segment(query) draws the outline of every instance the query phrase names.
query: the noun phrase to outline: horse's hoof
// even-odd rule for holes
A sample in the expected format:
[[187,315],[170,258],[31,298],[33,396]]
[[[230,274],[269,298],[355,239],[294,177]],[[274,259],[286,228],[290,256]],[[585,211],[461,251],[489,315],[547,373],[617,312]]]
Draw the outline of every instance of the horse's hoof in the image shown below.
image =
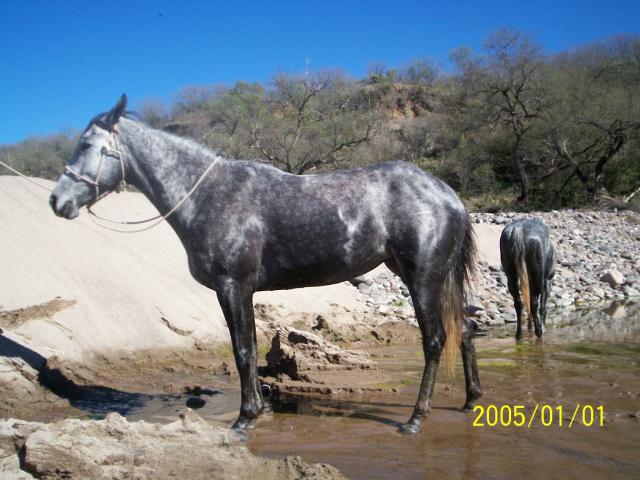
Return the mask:
[[476,402],[482,397],[482,392],[478,392],[480,393],[474,393],[473,396],[469,397],[462,407],[462,410],[472,410],[476,406]]
[[237,432],[242,432],[245,430],[254,428],[256,424],[256,419],[251,419],[244,417],[239,417],[232,426],[231,429]]
[[417,434],[420,430],[420,426],[419,424],[409,423],[405,423],[407,424],[402,424],[398,429],[399,432],[405,434]]
[[248,434],[245,430],[241,429],[236,429],[232,427],[231,431],[236,437],[239,442],[246,442],[248,439]]

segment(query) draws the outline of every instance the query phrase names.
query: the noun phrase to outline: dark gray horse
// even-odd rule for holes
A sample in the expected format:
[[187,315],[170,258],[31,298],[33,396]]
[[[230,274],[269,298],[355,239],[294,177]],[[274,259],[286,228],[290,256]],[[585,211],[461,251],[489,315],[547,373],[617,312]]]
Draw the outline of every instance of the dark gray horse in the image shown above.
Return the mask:
[[507,225],[503,231],[500,240],[501,262],[508,279],[508,288],[513,298],[517,316],[516,339],[522,339],[521,320],[523,303],[520,294],[520,289],[528,315],[528,330],[531,330],[533,320],[536,336],[541,337],[545,328],[548,296],[550,292],[552,280],[555,274],[554,257],[554,250],[550,240],[547,228],[539,219],[524,219],[515,221]]
[[[343,281],[367,272],[383,262],[403,279],[411,294],[422,335],[426,363],[418,400],[410,421],[401,429],[408,432],[418,432],[422,418],[428,413],[441,352],[455,360],[457,348],[462,350],[466,384],[466,408],[482,395],[470,330],[464,323],[463,310],[464,284],[473,265],[475,250],[472,228],[466,211],[455,193],[443,182],[404,162],[385,163],[368,168],[316,175],[296,176],[256,162],[227,160],[197,143],[156,130],[125,116],[126,99],[125,95],[110,112],[95,117],[81,136],[77,150],[49,198],[55,214],[71,219],[78,215],[80,206],[89,205],[106,192],[113,191],[125,179],[144,193],[163,215],[180,205],[167,219],[187,251],[190,270],[195,279],[216,292],[230,330],[236,364],[241,379],[241,409],[233,428],[243,428],[253,422],[264,407],[257,372],[257,349],[252,295],[257,291],[324,285]],[[200,178],[203,183],[188,195]]]

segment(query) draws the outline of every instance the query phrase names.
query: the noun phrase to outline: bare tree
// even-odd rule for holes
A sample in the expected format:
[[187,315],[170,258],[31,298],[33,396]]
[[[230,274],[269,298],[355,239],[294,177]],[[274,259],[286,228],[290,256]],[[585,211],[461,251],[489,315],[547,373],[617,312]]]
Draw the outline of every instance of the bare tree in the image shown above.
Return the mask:
[[301,174],[311,169],[342,164],[348,161],[350,152],[372,139],[378,119],[375,113],[367,102],[361,89],[354,88],[353,84],[335,76],[320,76],[316,78],[298,78],[285,75],[277,75],[273,83],[273,89],[266,97],[265,101],[268,107],[255,122],[251,132],[251,147],[260,153],[263,158],[291,173]]
[[529,197],[530,188],[527,170],[527,159],[522,148],[525,138],[535,120],[539,118],[544,105],[544,93],[541,76],[543,61],[539,47],[528,37],[516,32],[501,30],[489,38],[486,44],[489,54],[488,62],[480,89],[487,104],[489,122],[494,125],[500,124],[511,133],[512,139],[510,156],[512,164],[517,173],[520,186],[518,200],[526,204]]

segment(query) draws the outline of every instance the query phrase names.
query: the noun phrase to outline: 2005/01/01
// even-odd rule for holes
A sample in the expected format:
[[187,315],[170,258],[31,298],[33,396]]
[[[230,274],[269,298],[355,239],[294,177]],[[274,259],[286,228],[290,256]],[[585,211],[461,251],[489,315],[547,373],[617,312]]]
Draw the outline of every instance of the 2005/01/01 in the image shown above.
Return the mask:
[[[530,428],[537,419],[542,426],[547,427],[555,426],[562,427],[566,424],[563,417],[564,409],[562,405],[553,406],[549,405],[541,405],[537,403],[530,416],[527,416],[524,405],[505,405],[499,406],[492,404],[487,406],[477,405],[472,410],[477,414],[473,422],[473,427],[494,427],[498,426],[507,427],[512,426]],[[602,427],[604,423],[604,406],[581,405],[577,403],[567,427],[571,428],[576,421],[587,427],[597,426]]]

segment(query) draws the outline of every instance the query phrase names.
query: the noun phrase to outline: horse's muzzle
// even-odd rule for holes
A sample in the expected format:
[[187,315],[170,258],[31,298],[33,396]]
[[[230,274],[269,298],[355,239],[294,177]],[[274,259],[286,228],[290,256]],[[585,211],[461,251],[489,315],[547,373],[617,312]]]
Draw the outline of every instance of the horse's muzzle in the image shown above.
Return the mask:
[[66,218],[67,219],[72,219],[76,218],[79,214],[79,210],[77,206],[74,201],[70,200],[63,201],[58,198],[55,193],[52,193],[49,200],[49,203],[52,209],[57,216]]

